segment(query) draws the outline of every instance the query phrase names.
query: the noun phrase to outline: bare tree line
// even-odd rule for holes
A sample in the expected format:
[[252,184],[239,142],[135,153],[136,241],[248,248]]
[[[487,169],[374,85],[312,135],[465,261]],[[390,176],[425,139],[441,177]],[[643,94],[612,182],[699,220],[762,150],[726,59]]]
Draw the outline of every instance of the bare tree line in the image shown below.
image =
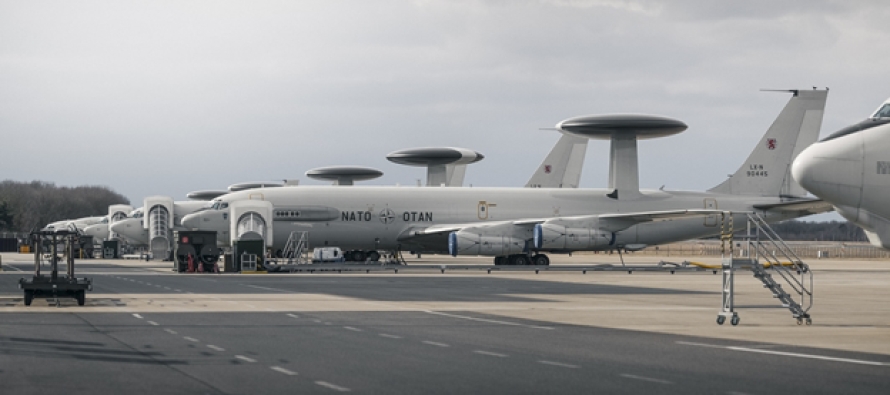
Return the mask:
[[106,215],[108,211],[108,206],[114,204],[129,204],[129,199],[105,186],[94,186],[90,185],[73,187],[57,186],[53,183],[40,181],[24,182],[6,180],[0,183],[0,230],[18,232],[25,232],[42,227],[49,223],[61,220]]

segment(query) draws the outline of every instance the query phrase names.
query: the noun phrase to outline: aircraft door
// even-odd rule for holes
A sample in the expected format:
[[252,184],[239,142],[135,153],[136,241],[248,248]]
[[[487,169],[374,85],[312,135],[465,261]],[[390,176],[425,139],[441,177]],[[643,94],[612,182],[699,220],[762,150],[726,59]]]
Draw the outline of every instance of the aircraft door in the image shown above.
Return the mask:
[[497,206],[496,204],[485,201],[479,201],[477,208],[477,215],[478,219],[482,220],[486,220],[490,219],[492,220],[496,219],[491,210]]
[[[717,201],[713,198],[704,198],[704,209],[710,210],[714,210],[718,209]],[[707,215],[704,221],[704,225],[708,227],[713,227],[717,226],[718,222],[718,215]]]

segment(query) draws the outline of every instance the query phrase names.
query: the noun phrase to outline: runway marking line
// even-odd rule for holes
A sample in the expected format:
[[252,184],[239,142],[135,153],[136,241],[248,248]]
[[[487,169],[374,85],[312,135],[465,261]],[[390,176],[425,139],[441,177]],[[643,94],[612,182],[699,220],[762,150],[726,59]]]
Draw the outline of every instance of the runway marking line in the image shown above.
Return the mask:
[[156,322],[154,321],[147,321],[147,323],[151,324],[150,325],[156,326],[160,325]]
[[289,314],[291,313],[287,314],[286,315],[293,318],[298,318],[300,317],[294,314]]
[[665,380],[660,379],[641,376],[630,374],[625,373],[620,375],[620,376],[625,378],[644,381],[662,384],[673,384],[672,382]]
[[284,368],[277,366],[271,366],[270,369],[288,375],[293,376],[297,375],[297,372],[294,372]]
[[223,348],[218,346],[212,345],[207,345],[207,347],[213,350],[220,352],[224,352],[226,350]]
[[504,325],[525,327],[535,329],[552,330],[556,328],[550,327],[533,325],[529,325],[520,323],[505,321],[472,317],[454,314],[447,313],[428,310],[424,310],[425,313],[444,316],[475,321],[491,323]]
[[178,334],[177,332],[171,329],[167,328],[164,329],[164,330],[169,333],[174,335]]
[[361,329],[349,326],[344,326],[343,328],[348,330],[358,332],[362,332],[363,330]]
[[143,317],[139,314],[134,313],[132,314],[135,318],[139,319],[143,319]]
[[508,355],[499,353],[486,351],[482,350],[474,350],[473,352],[477,354],[489,356],[491,356],[503,358],[508,357]]
[[542,364],[560,367],[576,369],[581,367],[577,365],[576,365],[558,362],[552,361],[542,360],[537,361]]
[[259,286],[255,285],[247,284],[244,285],[253,288],[267,290],[271,291],[280,292],[290,293],[290,291],[279,289],[272,288]]
[[249,363],[253,363],[257,362],[257,360],[241,355],[235,355],[235,358]]
[[320,386],[324,387],[340,392],[348,392],[351,390],[350,389],[340,386],[323,381],[316,381],[315,383]]
[[187,336],[185,336],[182,338],[188,341],[195,342],[199,342],[199,340],[195,338]]
[[746,347],[730,346],[691,342],[677,341],[677,344],[702,347],[724,349],[734,351],[748,352],[772,355],[811,359],[857,364],[875,366],[890,366],[890,362],[882,362],[847,358],[833,357],[822,355],[787,352]]
[[425,339],[422,343],[434,346],[443,347],[450,347],[450,345],[443,343],[431,341],[427,341]]
[[380,333],[379,336],[388,338],[393,339],[401,339],[402,337],[400,336],[383,333]]
[[174,289],[175,292],[183,292],[179,289]]

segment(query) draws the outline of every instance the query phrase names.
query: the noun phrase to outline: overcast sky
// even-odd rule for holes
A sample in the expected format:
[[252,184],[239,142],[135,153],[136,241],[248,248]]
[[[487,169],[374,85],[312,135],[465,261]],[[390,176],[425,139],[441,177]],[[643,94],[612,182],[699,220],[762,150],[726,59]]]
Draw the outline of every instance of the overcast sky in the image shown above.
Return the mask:
[[[619,112],[658,114],[684,120],[690,129],[676,136],[640,142],[640,184],[647,188],[703,190],[721,182],[741,164],[789,98],[788,94],[759,92],[763,89],[830,87],[822,136],[866,117],[890,95],[890,2],[884,1],[570,1],[251,1],[0,1],[0,178],[22,181],[41,180],[63,185],[105,185],[128,197],[135,207],[148,195],[168,195],[181,200],[192,190],[221,189],[239,181],[300,179],[302,184],[320,184],[303,176],[310,168],[332,165],[367,165],[385,171],[382,178],[362,184],[412,184],[425,177],[425,170],[388,163],[384,155],[398,149],[426,146],[457,146],[477,150],[487,157],[468,169],[465,183],[477,186],[523,186],[559,136],[556,132],[538,130],[573,116]],[[581,182],[584,187],[607,186],[608,141],[591,142]]]

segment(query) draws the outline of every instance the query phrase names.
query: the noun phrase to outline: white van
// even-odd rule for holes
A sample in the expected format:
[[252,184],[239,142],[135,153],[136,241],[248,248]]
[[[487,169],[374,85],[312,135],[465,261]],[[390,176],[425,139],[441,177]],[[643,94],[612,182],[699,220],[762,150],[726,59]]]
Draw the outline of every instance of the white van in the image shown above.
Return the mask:
[[313,263],[330,262],[344,262],[345,260],[343,253],[341,249],[337,247],[325,247],[321,248],[315,248],[313,251]]

